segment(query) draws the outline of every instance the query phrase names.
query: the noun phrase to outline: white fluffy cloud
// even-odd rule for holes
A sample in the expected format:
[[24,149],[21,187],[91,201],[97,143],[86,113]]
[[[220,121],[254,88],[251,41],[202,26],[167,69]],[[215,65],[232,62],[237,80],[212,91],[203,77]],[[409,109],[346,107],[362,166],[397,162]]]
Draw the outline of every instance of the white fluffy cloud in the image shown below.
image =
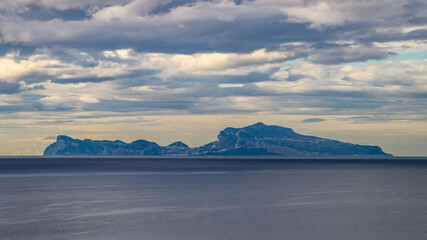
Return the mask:
[[130,49],[123,49],[112,51],[103,51],[104,58],[96,58],[85,52],[81,52],[74,50],[61,50],[61,54],[65,54],[65,56],[51,56],[52,52],[47,49],[39,51],[26,59],[19,59],[17,54],[10,53],[0,58],[0,79],[10,82],[18,82],[31,75],[35,78],[39,76],[38,80],[34,79],[33,82],[40,82],[49,80],[70,82],[74,78],[76,82],[83,78],[107,78],[110,80],[119,79],[126,75],[138,70],[156,70],[164,78],[182,75],[246,75],[253,72],[267,72],[276,67],[280,66],[282,62],[291,59],[296,56],[294,52],[276,51],[267,51],[263,48],[250,53],[215,53],[177,54],[173,55],[160,53],[138,53],[134,52]]
[[396,41],[380,42],[376,42],[372,43],[377,47],[383,49],[387,51],[398,52],[402,53],[411,52],[418,52],[427,51],[427,40],[406,40],[402,41]]
[[269,52],[264,49],[261,49],[247,54],[229,53],[201,53],[189,55],[180,54],[172,55],[153,53],[145,54],[141,66],[148,68],[162,69],[164,73],[170,76],[178,74],[214,75],[246,75],[252,72],[267,72],[275,67],[279,67],[280,63],[292,58],[296,55],[292,52],[271,51]]
[[[423,93],[427,91],[427,60],[414,60],[416,61],[387,62],[372,64],[361,67],[355,68],[348,65],[340,65],[326,66],[303,61],[298,62],[292,66],[285,70],[281,70],[273,74],[273,76],[285,76],[279,81],[269,81],[257,83],[257,87],[266,88],[272,91],[283,93],[303,93],[317,91],[366,92],[367,93],[377,93],[379,98],[383,98],[400,96],[404,98],[410,97],[412,93]],[[287,81],[286,79],[295,75],[300,77],[297,81]]]
[[[29,78],[31,78],[30,82],[41,82],[51,80],[61,81],[61,79],[92,77],[96,77],[100,78],[105,77],[116,77],[127,73],[132,68],[124,64],[109,62],[96,61],[96,64],[92,67],[87,67],[76,64],[76,62],[65,62],[42,53],[33,55],[26,59],[17,59],[17,56],[13,54],[8,54],[0,58],[0,79],[10,82],[19,82]],[[86,58],[86,55],[82,52],[81,58]]]
[[348,23],[358,23],[362,22],[379,23],[386,21],[384,20],[391,21],[395,17],[400,17],[405,11],[405,6],[409,1],[382,0],[362,1],[345,1],[339,0],[335,1],[288,1],[267,0],[263,1],[257,1],[259,5],[263,4],[272,6],[273,5],[280,9],[287,16],[289,21],[302,22],[310,23],[312,27],[319,27],[341,25]]

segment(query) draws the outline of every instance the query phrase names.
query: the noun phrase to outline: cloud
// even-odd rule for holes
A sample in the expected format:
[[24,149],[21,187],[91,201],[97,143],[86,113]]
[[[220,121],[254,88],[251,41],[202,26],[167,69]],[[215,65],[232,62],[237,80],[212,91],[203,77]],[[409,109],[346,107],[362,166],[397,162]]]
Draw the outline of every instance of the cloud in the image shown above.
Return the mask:
[[[101,82],[122,79],[136,79],[140,84],[152,78],[167,80],[176,77],[184,77],[198,76],[204,78],[222,75],[219,79],[234,76],[245,76],[258,73],[267,73],[280,66],[282,62],[295,58],[298,53],[283,51],[269,51],[261,49],[248,53],[218,53],[176,54],[172,55],[161,53],[138,53],[128,49],[122,49],[113,51],[91,52],[78,51],[74,49],[37,49],[33,55],[21,60],[18,54],[8,54],[0,58],[0,77],[11,82],[16,82],[34,83],[50,81],[57,83]],[[249,81],[245,78],[239,81]]]
[[353,62],[363,62],[369,60],[380,60],[385,59],[395,54],[383,51],[381,49],[373,47],[353,46],[340,46],[336,47],[324,49],[320,49],[313,53],[315,54],[310,55],[308,59],[314,63],[327,64],[337,64]]
[[311,27],[320,28],[329,26],[342,25],[349,23],[360,22],[378,23],[386,20],[393,21],[395,17],[400,16],[406,11],[405,7],[406,1],[401,1],[397,2],[392,0],[380,1],[382,0],[364,1],[314,1],[294,1],[279,3],[273,0],[272,2],[277,3],[277,7],[287,15],[289,21],[302,22],[307,22],[311,24]]
[[367,84],[374,87],[393,86],[395,87],[389,91],[394,91],[406,89],[423,89],[426,85],[425,81],[427,80],[424,74],[425,74],[427,69],[421,65],[427,64],[426,60],[421,60],[417,61],[393,62],[369,65],[359,69],[355,69],[350,72],[342,79],[351,82],[357,82],[362,85],[366,85]]
[[82,9],[88,7],[88,6],[97,8],[100,7],[108,6],[112,4],[124,4],[130,2],[130,0],[18,0],[14,1],[0,1],[0,9],[24,9],[29,6],[34,5],[49,9],[67,10],[68,9]]
[[84,20],[88,18],[87,12],[83,10],[79,9],[70,9],[60,10],[52,8],[47,9],[41,6],[33,4],[30,4],[15,12],[8,12],[13,16],[17,16],[22,18],[26,20],[30,20],[49,21],[55,19],[59,19],[65,21],[73,21]]
[[[312,114],[337,113],[342,114],[350,112],[364,114],[374,109],[379,113],[386,114],[402,110],[423,114],[418,109],[422,104],[416,100],[427,96],[425,60],[371,64],[361,67],[353,67],[349,65],[331,65],[315,64],[308,61],[300,60],[287,64],[285,68],[280,67],[287,54],[262,50],[246,54],[209,54],[179,55],[149,54],[121,50],[94,58],[100,63],[94,67],[84,67],[66,63],[74,60],[53,60],[41,55],[19,62],[32,67],[32,71],[43,69],[52,80],[26,81],[22,72],[16,71],[18,77],[9,77],[8,83],[15,87],[6,88],[10,96],[15,96],[16,101],[8,103],[7,111],[12,110],[11,106],[17,106],[15,110],[70,111],[145,112],[152,114],[164,114],[205,113],[226,114],[232,112],[251,113],[286,114],[297,113]],[[219,58],[218,64],[214,61],[203,62],[205,58]],[[61,67],[44,67],[53,61]],[[21,104],[27,104],[27,108],[20,108]],[[181,65],[181,60],[189,65]],[[13,57],[7,59],[14,62]]]
[[171,2],[173,0],[159,0],[155,1],[147,0],[135,0],[125,5],[117,5],[109,6],[100,10],[96,12],[92,15],[92,19],[99,20],[114,20],[129,19],[142,16],[147,14],[156,9],[158,6],[165,5]]
[[378,42],[374,42],[373,45],[378,48],[387,50],[388,51],[404,53],[407,52],[417,52],[426,51],[427,49],[427,40],[403,40],[401,41]]
[[273,68],[278,67],[281,62],[295,58],[296,54],[292,52],[272,51],[269,52],[264,49],[260,49],[249,53],[244,53],[240,54],[236,53],[200,53],[188,55],[180,54],[171,55],[165,54],[153,53],[145,54],[141,64],[144,67],[153,69],[158,68],[163,69],[166,74],[170,73],[172,75],[179,73],[198,75],[246,75],[255,72],[267,72]]
[[[422,98],[426,91],[426,77],[425,61],[418,60],[398,62],[385,62],[359,67],[328,62],[316,63],[305,54],[318,50],[318,57],[325,53],[331,48],[317,49],[312,45],[292,43],[277,50],[260,49],[247,53],[228,53],[218,52],[187,54],[140,53],[131,49],[96,51],[84,51],[75,49],[43,48],[37,49],[33,55],[23,58],[18,54],[8,54],[0,58],[2,68],[0,75],[9,84],[5,91],[21,100],[11,103],[16,106],[28,104],[28,108],[17,107],[16,111],[35,109],[46,111],[75,111],[148,112],[152,114],[179,113],[209,113],[224,114],[232,112],[277,114],[335,112],[340,114],[351,111],[362,113],[372,110],[390,112],[413,103],[415,98]],[[358,48],[351,44],[348,48]],[[26,98],[31,96],[31,102]],[[384,44],[381,48],[388,48]]]
[[103,61],[80,51],[76,53],[75,50],[65,50],[60,52],[52,51],[37,50],[34,54],[24,59],[19,59],[19,55],[13,54],[8,54],[0,58],[0,78],[5,79],[9,82],[18,82],[22,81],[28,83],[44,82],[50,80],[56,82],[70,83],[73,82],[98,82],[111,80],[132,74],[137,69],[131,64],[125,62]]
[[[101,1],[62,1],[58,3],[51,1],[23,1],[19,3],[3,5],[23,14],[0,14],[0,30],[3,43],[18,43],[27,46],[58,46],[68,48],[81,47],[87,49],[110,50],[132,48],[140,52],[183,53],[190,54],[201,52],[252,52],[258,49],[278,49],[281,44],[289,42],[319,42],[339,40],[349,40],[361,42],[367,46],[373,42],[399,41],[405,38],[416,40],[425,40],[425,28],[412,22],[422,17],[420,11],[424,6],[413,7],[410,1],[371,1],[367,2],[341,1],[332,2],[316,1],[276,1],[272,0],[235,2],[226,0],[216,1],[149,1],[115,1],[110,3]],[[372,55],[372,59],[381,59],[388,56],[372,47],[368,50]],[[365,52],[365,57],[355,57],[355,61],[369,59],[370,55]],[[41,16],[47,16],[41,24]],[[24,11],[17,10],[24,7]]]
[[309,123],[322,122],[326,121],[325,119],[321,118],[310,118],[302,120],[303,123]]
[[42,139],[44,140],[56,140],[57,138],[57,136],[48,136],[44,138]]
[[[387,62],[368,65],[363,67],[355,68],[348,66],[329,66],[314,64],[307,62],[299,62],[285,70],[289,74],[297,74],[303,76],[296,81],[291,82],[286,80],[278,81],[265,81],[256,83],[260,91],[267,92],[276,93],[277,96],[269,95],[278,99],[287,97],[281,101],[288,103],[286,105],[293,105],[295,109],[301,107],[314,114],[330,112],[335,114],[347,112],[364,114],[375,109],[377,114],[394,114],[402,112],[402,114],[424,114],[424,111],[418,112],[421,104],[418,98],[422,98],[426,96],[418,93],[426,92],[425,78],[425,74],[427,70],[425,66],[425,60],[418,60],[416,61],[394,62]],[[280,100],[274,106],[280,106]]]
[[12,83],[0,80],[0,94],[14,94],[20,92],[20,84],[16,83]]

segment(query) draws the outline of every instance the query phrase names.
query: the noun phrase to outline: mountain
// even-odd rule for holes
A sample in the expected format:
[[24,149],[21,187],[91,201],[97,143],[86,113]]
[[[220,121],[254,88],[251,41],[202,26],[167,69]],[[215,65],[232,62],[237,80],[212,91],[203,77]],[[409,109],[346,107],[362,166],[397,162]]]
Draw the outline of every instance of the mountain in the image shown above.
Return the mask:
[[138,156],[142,155],[147,156],[205,156],[209,155],[232,156],[261,155],[275,155],[295,157],[319,157],[342,156],[391,156],[390,154],[384,153],[380,147],[376,146],[361,145],[342,142],[335,140],[303,135],[296,133],[290,128],[271,125],[266,125],[262,123],[258,123],[242,128],[233,128],[229,127],[220,132],[218,136],[218,140],[199,147],[192,148],[181,142],[176,142],[166,146],[159,146],[157,143],[144,140],[138,140],[131,143],[127,143],[120,141],[102,141],[86,139],[84,140],[74,139],[67,136],[61,135],[57,137],[57,141],[46,148],[44,152],[44,156],[65,155],[85,155],[108,156]]
[[83,140],[75,139],[60,134],[57,138],[56,142],[47,147],[44,152],[44,156],[65,155],[99,155],[103,156],[136,155],[161,155],[163,148],[156,143],[143,140],[138,140],[128,144],[124,142],[118,140],[114,141],[108,141],[104,140],[100,141],[87,139]]
[[194,149],[195,155],[272,155],[295,156],[307,157],[324,156],[385,156],[390,155],[383,152],[379,146],[370,146],[353,144],[311,136],[302,135],[295,133],[292,129],[278,126],[270,126],[262,123],[258,123],[253,125],[242,128],[227,128],[220,132],[218,136],[218,140],[203,146]]

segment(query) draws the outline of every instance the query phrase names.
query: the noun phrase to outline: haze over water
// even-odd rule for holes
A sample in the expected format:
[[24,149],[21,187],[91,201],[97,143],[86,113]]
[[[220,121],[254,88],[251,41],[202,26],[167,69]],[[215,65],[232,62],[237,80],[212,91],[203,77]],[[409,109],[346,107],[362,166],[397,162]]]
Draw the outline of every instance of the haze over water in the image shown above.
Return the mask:
[[327,160],[311,159],[231,159],[97,158],[1,158],[0,163],[0,239],[29,239],[33,240],[64,239],[317,239],[423,239],[427,234],[427,190],[425,186],[427,179],[427,160]]

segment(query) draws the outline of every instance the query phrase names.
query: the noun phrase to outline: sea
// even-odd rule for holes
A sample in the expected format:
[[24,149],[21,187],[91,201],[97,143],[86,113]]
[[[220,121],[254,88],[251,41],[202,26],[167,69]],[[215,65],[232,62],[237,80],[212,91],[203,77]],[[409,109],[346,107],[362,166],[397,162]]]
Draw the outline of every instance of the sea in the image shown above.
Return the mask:
[[276,239],[297,240],[351,240],[380,239],[394,240],[427,239],[427,158],[392,158],[388,159],[350,158],[251,158],[239,157],[220,158],[156,157],[0,157],[0,240],[67,240],[71,239],[86,240],[167,240],[171,239],[262,240]]

